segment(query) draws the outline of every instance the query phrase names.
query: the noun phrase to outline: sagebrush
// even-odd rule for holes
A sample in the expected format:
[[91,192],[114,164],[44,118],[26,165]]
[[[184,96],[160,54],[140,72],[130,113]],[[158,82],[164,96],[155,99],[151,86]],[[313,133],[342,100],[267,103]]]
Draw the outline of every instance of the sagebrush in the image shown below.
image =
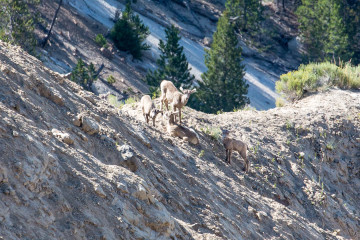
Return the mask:
[[311,63],[307,65],[300,65],[298,70],[289,72],[280,76],[280,80],[276,82],[276,89],[277,91],[285,94],[288,99],[299,99],[307,92],[314,92],[334,86],[344,89],[360,89],[360,66],[353,66],[349,63],[341,64],[338,66],[329,62],[325,62],[323,63]]

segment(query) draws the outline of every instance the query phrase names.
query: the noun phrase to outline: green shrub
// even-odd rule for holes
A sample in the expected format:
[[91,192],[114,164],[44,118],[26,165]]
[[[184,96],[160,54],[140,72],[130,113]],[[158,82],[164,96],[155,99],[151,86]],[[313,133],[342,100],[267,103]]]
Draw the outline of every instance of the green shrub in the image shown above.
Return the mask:
[[283,99],[279,97],[280,98],[276,98],[276,102],[275,103],[276,107],[282,107],[286,104],[285,103]]
[[130,87],[128,87],[127,89],[128,93],[131,93],[129,94],[134,93],[134,90]]
[[40,3],[39,0],[16,1],[4,0],[0,0],[0,40],[21,46],[24,49],[33,55],[35,52],[35,47],[37,43],[35,32],[36,23],[41,22],[41,18],[37,8]]
[[221,138],[222,132],[220,128],[206,127],[199,129],[206,134],[210,136],[211,138],[215,140],[219,140]]
[[116,96],[112,95],[109,95],[108,98],[108,102],[116,108],[119,108],[124,105],[121,101],[118,101]]
[[218,115],[223,114],[225,112],[222,110],[223,109],[219,110],[215,113]]
[[125,104],[133,104],[137,102],[135,98],[131,97],[125,100]]
[[111,74],[109,77],[108,75],[107,82],[112,85],[113,84],[117,81],[116,80]]
[[107,47],[107,42],[105,38],[102,34],[98,34],[95,39],[95,41],[99,47],[103,47],[107,48],[108,46]]
[[112,105],[117,108],[121,108],[126,104],[132,104],[132,107],[134,107],[136,102],[137,102],[135,98],[131,97],[129,98],[124,101],[118,101],[116,96],[112,95],[109,95],[108,98],[108,102]]
[[241,108],[235,108],[234,107],[233,112],[246,111],[255,110],[257,109],[253,107],[248,104],[243,107]]
[[201,158],[205,155],[205,151],[203,150],[202,149],[198,155],[199,158]]
[[286,94],[288,98],[293,99],[297,98],[301,98],[305,92],[315,92],[332,86],[336,86],[345,89],[356,89],[360,88],[360,66],[355,67],[348,63],[343,66],[338,66],[334,64],[327,62],[322,63],[311,63],[307,65],[300,65],[298,70],[289,72],[280,76],[280,80],[276,82],[276,88],[277,92],[282,92]]
[[150,92],[150,94],[152,97],[152,99],[156,99],[156,98],[160,97],[161,93],[160,88],[158,87],[154,87],[150,86],[149,88]]
[[83,87],[86,90],[90,91],[92,85],[94,81],[96,81],[95,73],[96,73],[94,65],[91,62],[87,67],[86,65],[82,59],[80,58],[77,63],[77,65],[73,68],[71,76],[71,80],[76,83]]

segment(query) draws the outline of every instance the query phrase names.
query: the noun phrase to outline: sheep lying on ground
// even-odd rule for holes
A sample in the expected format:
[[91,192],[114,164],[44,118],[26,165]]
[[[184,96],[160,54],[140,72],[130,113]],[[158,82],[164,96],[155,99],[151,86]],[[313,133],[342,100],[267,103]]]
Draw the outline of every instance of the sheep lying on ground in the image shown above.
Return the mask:
[[172,106],[174,112],[177,108],[178,109],[179,115],[179,122],[181,125],[181,108],[186,105],[191,94],[197,91],[195,89],[192,90],[186,89],[179,88],[184,93],[180,93],[171,81],[163,80],[161,83],[160,87],[161,91],[161,98],[160,96],[161,103],[160,110],[164,109],[163,108],[163,104],[165,103],[167,110],[169,110],[168,106],[169,102]]
[[164,115],[164,120],[165,118],[167,131],[171,136],[176,137],[178,137],[195,145],[199,143],[199,140],[198,136],[195,131],[189,128],[180,125],[175,123],[175,117],[178,112],[166,112]]
[[226,130],[222,130],[223,138],[223,144],[226,150],[226,157],[225,162],[228,162],[230,165],[232,151],[237,151],[245,161],[245,166],[243,170],[245,170],[247,173],[249,169],[249,161],[247,158],[246,153],[247,149],[247,145],[243,142],[239,140],[233,139],[229,137],[230,131]]
[[155,121],[157,114],[161,113],[163,112],[155,108],[155,106],[151,99],[151,97],[147,95],[144,95],[141,99],[140,105],[141,105],[142,110],[144,118],[144,119],[148,124],[149,122],[149,116],[153,121],[153,125],[155,128]]

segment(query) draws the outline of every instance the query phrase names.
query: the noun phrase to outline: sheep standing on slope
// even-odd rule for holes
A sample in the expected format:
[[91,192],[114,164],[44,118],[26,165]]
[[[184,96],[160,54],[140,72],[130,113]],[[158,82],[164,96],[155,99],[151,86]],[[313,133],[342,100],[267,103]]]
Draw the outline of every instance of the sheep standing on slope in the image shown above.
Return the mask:
[[230,132],[227,130],[222,130],[223,138],[223,144],[226,150],[226,157],[225,162],[229,163],[230,165],[232,151],[237,151],[245,161],[245,166],[243,170],[245,170],[247,173],[249,169],[249,161],[247,158],[246,153],[247,149],[247,145],[243,142],[239,140],[233,139],[229,137]]
[[178,109],[179,115],[179,122],[181,125],[181,108],[187,104],[189,98],[192,93],[196,92],[196,89],[191,90],[189,89],[182,89],[182,87],[179,89],[184,93],[180,93],[171,81],[163,80],[161,83],[160,87],[161,91],[161,98],[160,96],[161,103],[160,110],[164,109],[163,108],[163,104],[165,103],[167,110],[169,110],[168,106],[169,102],[172,106],[174,112],[177,108]]
[[142,110],[144,118],[144,119],[148,124],[149,122],[149,116],[153,121],[153,125],[155,128],[155,121],[157,114],[161,113],[163,112],[155,108],[155,106],[151,99],[152,98],[148,95],[144,95],[141,99],[140,105],[141,105]]
[[175,112],[171,113],[172,112],[166,112],[164,116],[164,118],[166,121],[167,132],[172,136],[174,137],[178,137],[195,145],[199,143],[199,139],[198,136],[194,130],[185,127],[175,123],[175,116],[179,113]]

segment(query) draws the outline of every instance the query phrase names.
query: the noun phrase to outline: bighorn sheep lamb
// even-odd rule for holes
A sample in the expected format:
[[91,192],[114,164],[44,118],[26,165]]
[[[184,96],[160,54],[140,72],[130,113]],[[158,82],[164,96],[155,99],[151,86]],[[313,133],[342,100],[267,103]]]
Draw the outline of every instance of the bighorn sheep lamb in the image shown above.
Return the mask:
[[176,137],[182,138],[184,140],[196,145],[197,144],[199,143],[199,139],[198,136],[194,130],[185,127],[175,123],[175,117],[178,112],[166,112],[164,116],[164,118],[166,122],[167,131],[171,136]]
[[164,109],[163,108],[163,104],[165,103],[167,110],[169,110],[168,106],[169,102],[172,106],[173,110],[175,112],[177,107],[179,114],[179,122],[181,125],[181,108],[187,104],[189,98],[192,93],[196,92],[196,89],[191,90],[189,89],[183,89],[181,86],[180,90],[184,93],[180,93],[171,81],[163,80],[160,85],[161,91],[161,95],[160,99],[161,101],[161,105],[160,110]]
[[148,124],[149,122],[149,116],[153,121],[153,125],[155,128],[155,121],[157,114],[161,113],[163,112],[155,108],[155,106],[151,99],[152,98],[148,95],[144,95],[141,99],[141,106],[144,118],[144,119]]
[[223,140],[223,144],[226,150],[226,157],[225,162],[227,162],[230,164],[231,157],[232,151],[237,151],[245,161],[245,166],[243,170],[245,170],[247,173],[249,169],[249,160],[248,160],[246,155],[247,149],[247,145],[243,142],[239,140],[233,139],[229,137],[230,132],[227,130],[222,130]]

